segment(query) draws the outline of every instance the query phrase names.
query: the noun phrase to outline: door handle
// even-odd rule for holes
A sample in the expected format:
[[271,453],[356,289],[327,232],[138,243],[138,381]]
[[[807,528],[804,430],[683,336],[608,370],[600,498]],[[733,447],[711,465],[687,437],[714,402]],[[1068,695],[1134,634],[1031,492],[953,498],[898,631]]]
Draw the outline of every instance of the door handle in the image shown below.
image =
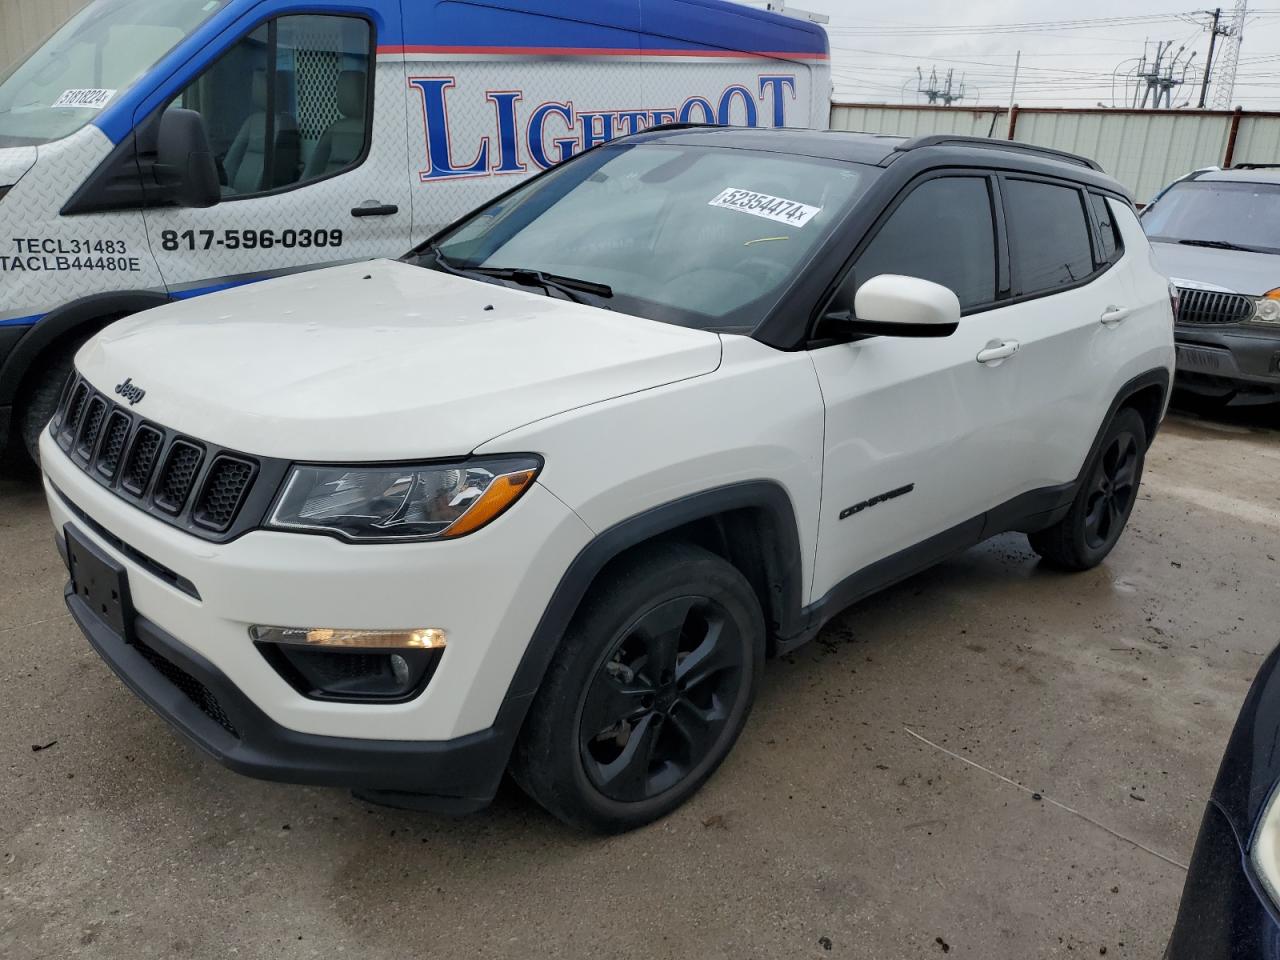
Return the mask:
[[370,202],[364,205],[356,207],[351,210],[351,215],[357,218],[390,216],[398,214],[399,210],[398,206],[393,204],[378,204]]
[[1128,318],[1132,312],[1131,308],[1120,307],[1112,305],[1105,309],[1100,318],[1102,324],[1109,327],[1113,327],[1118,325]]
[[1007,340],[1003,341],[993,341],[976,356],[977,363],[997,365],[1005,360],[1012,358],[1019,350],[1021,345],[1018,341]]

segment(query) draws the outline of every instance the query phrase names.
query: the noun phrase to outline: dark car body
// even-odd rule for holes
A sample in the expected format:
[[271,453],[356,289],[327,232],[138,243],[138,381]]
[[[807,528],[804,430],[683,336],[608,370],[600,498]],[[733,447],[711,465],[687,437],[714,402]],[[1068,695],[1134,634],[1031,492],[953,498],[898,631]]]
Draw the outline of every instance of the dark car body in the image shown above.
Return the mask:
[[1249,693],[1232,734],[1206,810],[1190,866],[1166,960],[1262,960],[1280,957],[1280,912],[1264,888],[1249,855],[1267,803],[1280,780],[1280,648],[1265,661]]

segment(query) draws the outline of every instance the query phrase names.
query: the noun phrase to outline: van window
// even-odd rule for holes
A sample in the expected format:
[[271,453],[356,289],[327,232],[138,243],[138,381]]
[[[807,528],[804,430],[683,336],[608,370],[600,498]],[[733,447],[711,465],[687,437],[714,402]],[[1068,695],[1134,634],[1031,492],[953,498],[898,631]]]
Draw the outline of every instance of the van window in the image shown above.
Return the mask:
[[172,105],[202,113],[217,163],[224,198],[242,197],[299,185],[348,170],[362,162],[370,139],[369,83],[371,73],[371,28],[366,21],[352,17],[305,15],[283,17],[255,29],[177,96]]
[[0,82],[0,148],[46,144],[70,135],[92,120],[185,37],[226,4],[222,0],[96,0],[72,18],[24,62]]
[[1094,272],[1090,227],[1083,208],[1081,191],[1073,187],[1029,180],[1009,179],[1004,182],[1005,210],[1009,227],[1015,296],[1033,295],[1050,292],[1086,279]]
[[898,274],[932,281],[955,291],[963,310],[994,302],[996,296],[997,274],[994,221],[988,180],[977,177],[946,177],[928,180],[918,187],[895,209],[857,261],[852,278],[859,285],[881,274]]
[[1124,247],[1119,229],[1107,199],[1101,195],[1090,193],[1090,199],[1099,228],[1101,247],[1099,254],[1099,265],[1116,262]]

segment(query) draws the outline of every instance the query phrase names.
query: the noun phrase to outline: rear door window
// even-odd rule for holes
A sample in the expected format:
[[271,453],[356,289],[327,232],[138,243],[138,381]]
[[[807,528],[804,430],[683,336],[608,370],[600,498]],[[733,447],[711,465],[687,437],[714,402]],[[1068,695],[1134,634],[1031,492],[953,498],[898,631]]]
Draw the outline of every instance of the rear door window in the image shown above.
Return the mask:
[[1095,270],[1089,224],[1082,201],[1083,192],[1075,187],[1039,181],[1006,178],[1003,185],[1006,220],[1008,225],[1013,274],[1014,296],[1030,296],[1048,293],[1087,280]]
[[904,275],[932,281],[955,291],[964,311],[992,303],[996,299],[997,271],[995,232],[989,183],[986,177],[955,177],[932,178],[915,189],[891,214],[856,263],[853,276],[858,286],[881,274]]

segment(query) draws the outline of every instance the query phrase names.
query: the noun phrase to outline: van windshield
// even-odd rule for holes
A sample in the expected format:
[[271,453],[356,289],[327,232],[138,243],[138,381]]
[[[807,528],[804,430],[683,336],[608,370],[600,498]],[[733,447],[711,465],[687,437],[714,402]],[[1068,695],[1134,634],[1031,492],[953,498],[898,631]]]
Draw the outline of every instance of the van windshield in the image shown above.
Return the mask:
[[94,119],[101,110],[203,22],[226,4],[227,0],[94,0],[0,82],[0,148],[46,144],[70,135]]
[[620,144],[600,147],[481,209],[418,254],[421,265],[458,273],[494,278],[644,317],[708,330],[749,333],[759,324],[825,244],[832,231],[877,176],[875,168],[854,163],[759,150],[666,144]]
[[1177,184],[1147,210],[1143,217],[1143,226],[1153,241],[1232,248],[1269,253],[1280,253],[1280,183],[1264,182],[1197,180]]

